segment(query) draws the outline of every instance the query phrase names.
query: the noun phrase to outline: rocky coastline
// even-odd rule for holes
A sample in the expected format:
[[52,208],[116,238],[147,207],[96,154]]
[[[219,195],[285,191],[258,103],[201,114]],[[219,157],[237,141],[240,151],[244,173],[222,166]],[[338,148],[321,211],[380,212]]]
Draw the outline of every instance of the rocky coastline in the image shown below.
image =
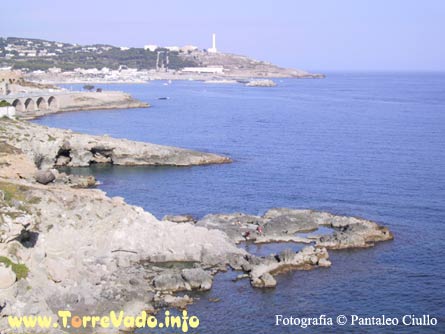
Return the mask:
[[38,168],[43,169],[66,166],[71,167],[86,167],[96,163],[104,163],[116,165],[138,165],[189,166],[231,162],[230,158],[210,153],[206,153],[166,146],[132,141],[124,139],[117,139],[107,136],[95,136],[76,133],[69,130],[50,128],[22,121],[4,119],[0,124],[1,129],[0,139],[21,150],[28,155]]
[[101,88],[97,88],[93,92],[94,86],[90,85],[86,87],[91,91],[70,91],[56,86],[29,81],[25,80],[22,73],[18,71],[0,71],[0,82],[3,82],[2,90],[0,90],[0,101],[13,109],[12,113],[23,119],[31,119],[53,113],[63,112],[93,110],[121,109],[136,108],[146,108],[150,106],[148,103],[133,98],[130,94],[120,91],[105,91]]
[[[276,284],[275,276],[289,270],[305,270],[330,266],[329,250],[372,247],[375,243],[393,239],[392,233],[387,228],[369,220],[309,210],[271,209],[261,216],[240,213],[208,215],[199,220],[189,216],[167,216],[161,221],[141,208],[127,204],[122,197],[111,198],[99,189],[84,189],[95,185],[95,179],[70,176],[59,172],[55,167],[66,166],[88,166],[92,164],[189,166],[210,164],[229,163],[230,158],[213,154],[101,136],[90,136],[66,130],[48,128],[24,121],[0,119],[0,332],[8,333],[7,315],[54,315],[58,309],[68,309],[79,314],[104,314],[112,310],[123,310],[130,314],[145,310],[153,313],[163,307],[184,307],[193,301],[191,297],[175,295],[180,291],[203,291],[211,289],[214,275],[221,271],[235,270],[240,272],[240,278],[248,278],[254,288],[273,288]],[[253,255],[237,245],[242,242],[268,243],[273,242],[288,242],[308,244],[300,252],[289,250],[263,257]],[[60,329],[50,329],[49,333],[61,333]]]

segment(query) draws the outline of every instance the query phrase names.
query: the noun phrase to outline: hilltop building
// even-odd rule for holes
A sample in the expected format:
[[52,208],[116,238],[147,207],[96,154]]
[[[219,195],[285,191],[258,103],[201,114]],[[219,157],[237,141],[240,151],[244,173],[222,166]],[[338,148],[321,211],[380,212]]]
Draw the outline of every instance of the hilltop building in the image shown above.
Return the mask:
[[157,51],[155,50],[159,48],[159,46],[158,45],[150,44],[148,45],[144,45],[144,50],[147,50],[152,52]]
[[166,46],[165,49],[169,50],[167,51],[175,52],[179,52],[180,50],[181,49],[177,46]]

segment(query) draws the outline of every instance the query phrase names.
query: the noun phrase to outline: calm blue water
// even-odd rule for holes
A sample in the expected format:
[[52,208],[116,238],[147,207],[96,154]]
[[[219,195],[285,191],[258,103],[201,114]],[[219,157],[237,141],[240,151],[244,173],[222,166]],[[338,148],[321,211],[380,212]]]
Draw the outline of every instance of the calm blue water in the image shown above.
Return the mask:
[[[278,278],[278,288],[269,291],[253,290],[247,281],[231,282],[232,274],[219,275],[211,292],[200,295],[202,299],[188,310],[201,318],[200,333],[445,333],[445,74],[333,74],[322,80],[279,80],[276,88],[250,88],[239,85],[216,85],[193,82],[175,82],[167,86],[160,82],[141,85],[110,85],[101,87],[126,91],[153,105],[148,109],[64,113],[39,119],[36,123],[94,134],[102,134],[225,154],[235,159],[233,164],[190,168],[97,168],[82,171],[92,173],[103,183],[100,187],[112,196],[124,196],[129,203],[139,205],[158,216],[188,213],[200,217],[208,213],[240,211],[258,215],[271,207],[313,208],[341,214],[361,216],[384,223],[395,233],[395,240],[367,250],[330,252],[333,265],[330,269],[289,273]],[[408,314],[430,314],[440,321],[437,327],[317,327],[307,328],[274,326],[275,314],[299,316],[317,316],[323,313],[335,317],[340,314],[399,317]],[[219,303],[209,303],[208,298],[221,298]],[[170,100],[157,100],[167,95]]]

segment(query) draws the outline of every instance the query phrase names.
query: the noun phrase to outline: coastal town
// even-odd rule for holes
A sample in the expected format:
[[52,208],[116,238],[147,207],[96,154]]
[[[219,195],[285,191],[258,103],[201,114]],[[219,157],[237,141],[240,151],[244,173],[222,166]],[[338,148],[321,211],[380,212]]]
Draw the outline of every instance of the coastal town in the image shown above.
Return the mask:
[[34,39],[9,37],[0,39],[0,115],[5,116],[18,115],[29,119],[51,113],[63,111],[147,107],[148,104],[134,99],[127,93],[88,89],[74,92],[58,87],[57,84],[86,84],[86,87],[94,87],[94,84],[121,83],[144,83],[154,80],[197,80],[214,84],[240,84],[252,87],[276,87],[275,78],[322,78],[323,75],[309,73],[305,71],[282,68],[266,62],[254,60],[248,57],[224,53],[217,48],[216,34],[212,33],[210,48],[200,49],[195,45],[175,46],[163,46],[148,44],[140,48],[120,47],[100,44],[87,46]]
[[7,70],[20,70],[26,78],[36,82],[47,83],[64,83],[97,82],[106,83],[120,82],[135,83],[146,82],[150,80],[199,80],[222,81],[227,80],[231,82],[251,80],[255,78],[323,78],[321,74],[314,74],[301,70],[282,68],[267,62],[255,60],[245,56],[236,55],[222,52],[217,47],[217,36],[213,32],[209,48],[200,49],[195,45],[175,46],[161,46],[153,44],[149,44],[136,48],[132,48],[124,46],[119,47],[101,44],[93,45],[82,45],[14,37],[0,38],[0,69]]

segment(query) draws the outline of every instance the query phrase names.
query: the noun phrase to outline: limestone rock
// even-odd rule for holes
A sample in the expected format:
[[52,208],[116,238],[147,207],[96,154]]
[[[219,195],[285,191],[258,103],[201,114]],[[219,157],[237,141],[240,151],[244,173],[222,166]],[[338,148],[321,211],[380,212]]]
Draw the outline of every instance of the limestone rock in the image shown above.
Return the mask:
[[[329,213],[310,210],[277,208],[268,210],[262,217],[239,213],[227,214],[215,214],[207,215],[196,223],[197,226],[203,226],[210,229],[218,229],[227,234],[234,242],[238,243],[247,240],[257,243],[282,242],[310,243],[315,241],[317,246],[335,249],[371,247],[377,242],[392,240],[393,236],[387,228],[365,219],[334,215]],[[317,234],[319,227],[324,227],[331,230],[331,234]],[[310,237],[301,235],[305,232],[313,232]]]
[[233,241],[237,243],[245,240],[244,234],[245,235],[247,231],[251,237],[255,237],[255,232],[258,226],[263,223],[262,218],[258,216],[245,214],[241,213],[235,213],[231,214],[211,214],[207,215],[196,223],[197,226],[202,226],[211,229],[218,229],[224,231]]
[[219,155],[200,152],[179,148],[132,141],[124,139],[117,139],[106,136],[95,136],[75,133],[71,131],[50,128],[22,121],[14,121],[2,120],[2,132],[0,136],[0,140],[11,141],[11,145],[21,150],[31,158],[40,169],[49,169],[55,166],[62,166],[79,167],[88,166],[93,163],[111,163],[117,165],[155,165],[184,166],[229,163],[232,159]]
[[7,205],[4,201],[0,201],[0,212],[1,216],[0,221],[1,221],[0,228],[0,243],[7,243],[11,242],[15,240],[20,240],[26,233],[34,228],[36,223],[35,221],[35,217],[22,209],[22,203],[19,203],[18,208],[16,207]]
[[71,160],[71,158],[66,156],[60,155],[62,156],[58,156],[56,161],[55,166],[67,166]]
[[307,215],[311,212],[308,210],[297,210],[282,208],[278,209],[271,209],[265,213],[263,217],[266,221],[264,228],[265,233],[269,231],[274,233],[279,232],[285,231],[289,234],[292,234],[298,232],[312,231],[318,229],[318,224],[314,221]]
[[183,297],[179,296],[165,295],[163,298],[163,302],[171,308],[185,309],[187,306],[193,302],[192,298],[186,295],[182,296]]
[[275,287],[277,283],[273,276],[269,273],[265,273],[260,276],[261,277],[256,278],[251,281],[252,285],[253,286],[257,288],[271,288]]
[[180,273],[167,273],[165,274],[157,275],[153,281],[153,284],[156,289],[162,291],[180,291],[189,290],[187,285],[182,276]]
[[55,180],[55,176],[51,171],[47,170],[41,170],[35,173],[35,180],[39,183],[46,185],[54,181]]
[[6,289],[12,286],[16,281],[16,276],[14,272],[12,271],[11,267],[6,267],[4,264],[0,263],[0,289]]
[[164,221],[168,221],[178,223],[195,223],[195,219],[190,215],[165,215],[162,220]]
[[194,268],[192,269],[182,269],[182,275],[183,279],[190,285],[191,289],[196,290],[194,289],[203,291],[210,290],[212,286],[212,280],[213,282],[212,276],[201,268]]
[[250,260],[252,268],[249,273],[252,286],[260,288],[272,287],[276,285],[275,280],[271,276],[294,269],[310,269],[316,267],[325,267],[330,266],[328,251],[324,248],[316,248],[312,246],[309,246],[296,253],[290,250],[286,250],[282,252],[277,256],[261,257],[263,258],[254,257]]

